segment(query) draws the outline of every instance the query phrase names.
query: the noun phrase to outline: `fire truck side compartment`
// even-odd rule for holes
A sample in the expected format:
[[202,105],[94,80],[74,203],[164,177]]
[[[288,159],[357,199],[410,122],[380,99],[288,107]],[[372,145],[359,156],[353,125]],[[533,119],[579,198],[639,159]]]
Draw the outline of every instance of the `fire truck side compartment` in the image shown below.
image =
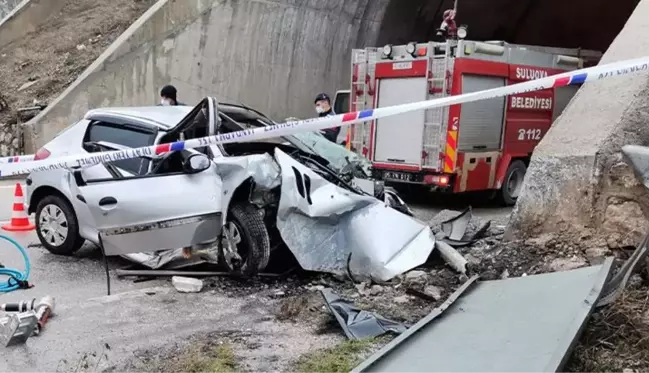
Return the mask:
[[[506,97],[502,97],[463,104],[461,107],[459,136],[458,147],[458,151],[471,151],[480,150],[487,151],[501,148],[501,138],[503,127]],[[462,92],[467,93],[476,92],[505,86],[505,79],[497,77],[475,75],[471,74],[463,74],[462,81]]]
[[[420,166],[421,162],[422,142],[425,111],[415,111],[397,116],[384,118],[376,121],[375,153],[374,160],[379,162],[400,163]],[[426,77],[380,79],[378,89],[379,95],[377,107],[385,107],[427,100],[427,84]]]

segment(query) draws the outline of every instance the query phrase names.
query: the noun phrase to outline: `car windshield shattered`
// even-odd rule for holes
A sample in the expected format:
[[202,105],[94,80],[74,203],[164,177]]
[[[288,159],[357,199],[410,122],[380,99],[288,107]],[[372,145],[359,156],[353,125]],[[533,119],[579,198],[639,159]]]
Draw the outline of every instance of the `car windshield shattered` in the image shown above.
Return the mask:
[[[343,176],[354,177],[369,178],[371,174],[371,162],[355,153],[338,144],[332,142],[327,139],[318,132],[303,132],[292,135],[284,136],[275,140],[276,141],[287,142],[300,150],[309,152],[317,155],[327,161],[327,166],[335,172]],[[239,106],[227,104],[227,115],[231,117],[244,128],[249,128],[263,126],[268,126],[279,124],[263,114],[245,106]],[[236,111],[232,112],[232,108],[236,108]]]
[[328,161],[328,166],[337,172],[342,174],[346,174],[357,170],[362,172],[369,177],[370,175],[371,162],[364,158],[340,145],[333,143],[317,132],[305,132],[289,136],[286,136],[287,140],[292,143],[299,142],[306,146],[312,151]]

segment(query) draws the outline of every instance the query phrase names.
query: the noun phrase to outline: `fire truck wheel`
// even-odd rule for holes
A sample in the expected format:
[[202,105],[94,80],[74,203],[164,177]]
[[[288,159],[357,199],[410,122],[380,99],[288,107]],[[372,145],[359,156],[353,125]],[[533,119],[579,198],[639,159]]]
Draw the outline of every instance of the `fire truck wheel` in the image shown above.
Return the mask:
[[506,206],[510,206],[514,205],[522,188],[524,178],[526,171],[526,164],[518,159],[510,164],[506,174],[499,194],[499,198],[502,204]]

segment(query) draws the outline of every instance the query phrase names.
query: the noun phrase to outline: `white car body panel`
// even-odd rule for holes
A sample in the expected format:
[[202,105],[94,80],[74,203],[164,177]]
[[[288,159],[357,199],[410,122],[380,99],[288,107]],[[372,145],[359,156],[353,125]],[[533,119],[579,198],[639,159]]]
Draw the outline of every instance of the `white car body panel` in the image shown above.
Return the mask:
[[[220,231],[221,187],[220,180],[215,173],[215,166],[213,163],[209,169],[195,174],[176,174],[118,180],[111,180],[92,182],[84,186],[77,186],[72,179],[71,191],[82,196],[90,211],[97,229],[101,233],[104,247],[107,255],[117,255],[177,248],[215,241]],[[102,204],[102,200],[113,199],[113,203]]]

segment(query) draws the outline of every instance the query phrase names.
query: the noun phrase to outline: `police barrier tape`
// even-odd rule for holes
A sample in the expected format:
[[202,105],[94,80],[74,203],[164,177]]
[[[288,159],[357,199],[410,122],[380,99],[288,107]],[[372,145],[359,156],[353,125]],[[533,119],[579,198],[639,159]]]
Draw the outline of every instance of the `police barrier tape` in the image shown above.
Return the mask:
[[36,155],[32,154],[30,155],[15,156],[7,157],[1,157],[0,159],[0,163],[9,163],[26,162],[33,161]]
[[152,146],[98,153],[72,155],[29,162],[0,164],[0,177],[66,168],[88,167],[96,164],[146,156],[153,156],[175,151],[212,145],[266,139],[308,131],[313,131],[377,119],[409,112],[453,105],[559,87],[584,83],[636,72],[649,72],[649,56],[641,58],[576,70],[539,79],[492,89],[431,100],[348,113],[334,116],[287,122],[270,126],[199,138]]

